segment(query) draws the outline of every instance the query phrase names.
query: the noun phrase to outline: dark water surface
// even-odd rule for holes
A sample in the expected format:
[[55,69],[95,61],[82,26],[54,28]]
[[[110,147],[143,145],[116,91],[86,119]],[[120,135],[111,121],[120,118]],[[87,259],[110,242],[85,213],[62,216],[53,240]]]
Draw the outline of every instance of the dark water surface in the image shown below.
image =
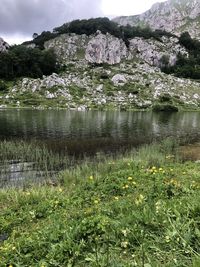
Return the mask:
[[141,144],[150,142],[156,139],[163,139],[170,136],[191,142],[200,142],[200,112],[159,113],[147,112],[135,112],[105,111],[87,111],[83,112],[79,111],[53,110],[13,110],[0,110],[0,140],[7,139],[19,139],[28,140],[35,139],[39,141],[44,142],[53,149],[61,151],[66,151],[70,154],[76,155],[82,153],[87,153],[91,154],[100,150],[107,151],[115,151],[121,148],[128,148],[137,146]]

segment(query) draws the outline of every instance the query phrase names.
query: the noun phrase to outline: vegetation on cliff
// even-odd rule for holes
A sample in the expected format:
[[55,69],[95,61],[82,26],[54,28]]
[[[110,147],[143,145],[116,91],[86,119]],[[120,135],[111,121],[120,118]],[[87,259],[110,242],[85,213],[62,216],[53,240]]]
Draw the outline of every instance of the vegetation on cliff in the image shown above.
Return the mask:
[[123,39],[128,47],[128,39],[136,37],[143,37],[147,39],[154,38],[159,40],[163,36],[174,36],[166,31],[158,30],[153,31],[149,28],[133,27],[128,25],[126,26],[120,26],[116,23],[112,21],[107,18],[103,18],[99,17],[101,18],[79,20],[75,20],[69,23],[65,23],[61,26],[54,28],[53,32],[45,31],[29,42],[25,42],[24,44],[28,44],[33,43],[39,47],[43,49],[44,47],[44,42],[45,42],[58,36],[61,34],[69,33],[74,33],[78,35],[84,34],[89,35],[95,34],[98,30],[104,34],[109,33],[115,37]]
[[183,32],[185,33],[182,33],[179,39],[180,44],[184,46],[187,50],[189,54],[189,56],[188,57],[181,55],[178,56],[178,59],[175,65],[170,67],[166,66],[163,69],[164,72],[169,73],[174,73],[176,76],[181,77],[195,79],[200,79],[200,41],[191,38],[190,34],[187,32]]

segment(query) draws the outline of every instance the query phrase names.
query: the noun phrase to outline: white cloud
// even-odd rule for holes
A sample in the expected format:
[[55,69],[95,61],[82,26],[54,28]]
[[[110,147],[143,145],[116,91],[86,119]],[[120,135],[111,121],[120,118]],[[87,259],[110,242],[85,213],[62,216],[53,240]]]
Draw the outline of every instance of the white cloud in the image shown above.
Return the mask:
[[167,0],[102,0],[102,9],[104,14],[108,16],[112,16],[131,15],[140,14],[151,8],[152,5],[157,2],[163,2]]
[[10,35],[2,34],[1,33],[0,37],[2,37],[9,45],[20,44],[26,41],[27,41],[31,40],[31,36],[29,37],[23,35],[17,34]]

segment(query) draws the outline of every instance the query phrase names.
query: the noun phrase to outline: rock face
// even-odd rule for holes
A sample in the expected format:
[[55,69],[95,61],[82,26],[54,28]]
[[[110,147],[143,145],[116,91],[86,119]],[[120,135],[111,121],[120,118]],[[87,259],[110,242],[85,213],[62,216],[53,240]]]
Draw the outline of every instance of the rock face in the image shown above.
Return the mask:
[[58,37],[48,41],[44,44],[45,49],[49,49],[53,48],[58,60],[61,64],[65,64],[72,60],[77,60],[84,59],[85,57],[85,52],[88,42],[88,38],[85,34],[81,35],[71,34],[63,34]]
[[199,29],[200,25],[200,0],[167,0],[169,1],[154,4],[151,9],[144,13],[140,15],[132,16],[128,16],[118,17],[113,20],[122,25],[140,26],[145,27],[143,26],[148,26],[153,29],[159,29],[179,35],[183,32],[188,31],[193,38],[200,39],[200,33]]
[[187,51],[179,44],[178,38],[167,37],[163,36],[161,40],[161,41],[156,40],[151,38],[152,39],[136,38],[130,40],[130,50],[132,54],[135,52],[136,57],[143,60],[147,63],[153,66],[156,66],[161,67],[164,62],[162,61],[167,59],[167,63],[170,67],[171,66],[175,65],[177,59],[177,55],[179,54],[184,55],[188,55]]
[[7,51],[8,47],[9,49],[9,44],[5,42],[1,37],[0,40],[0,52],[4,52]]
[[109,34],[103,34],[99,31],[94,35],[88,37],[84,33],[83,35],[69,34],[64,34],[54,39],[48,41],[44,43],[45,49],[53,48],[57,56],[59,63],[63,64],[67,64],[71,61],[78,60],[82,60],[86,59],[87,62],[100,64],[102,63],[115,64],[120,63],[122,58],[127,58],[128,52],[126,45],[123,41]]
[[89,36],[84,35],[66,34],[60,35],[60,36],[45,43],[45,48],[48,49],[53,48],[57,56],[59,63],[63,65],[66,65],[75,61],[80,63],[83,65],[87,65],[88,62],[97,64],[106,63],[110,65],[118,64],[123,60],[130,60],[135,58],[143,60],[153,66],[157,66],[158,67],[162,66],[162,60],[163,56],[168,59],[168,64],[171,66],[175,64],[178,54],[187,55],[186,51],[178,42],[178,38],[166,37],[162,37],[160,41],[153,39],[136,38],[129,40],[130,44],[128,48],[123,40],[115,37],[109,34],[102,34],[101,32],[97,32],[95,35]]
[[120,63],[123,58],[127,58],[128,56],[128,50],[125,44],[122,40],[115,37],[109,34],[104,35],[99,32],[98,32],[97,36],[93,37],[89,42],[87,46],[86,51],[85,57],[88,62],[100,64],[101,63],[107,63],[111,65],[115,64]]

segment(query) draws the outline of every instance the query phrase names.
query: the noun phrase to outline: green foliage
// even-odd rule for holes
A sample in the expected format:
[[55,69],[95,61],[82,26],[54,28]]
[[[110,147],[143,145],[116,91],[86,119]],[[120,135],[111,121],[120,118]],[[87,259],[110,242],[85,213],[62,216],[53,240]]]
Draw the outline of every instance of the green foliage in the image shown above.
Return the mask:
[[49,75],[53,72],[56,72],[58,65],[57,67],[56,59],[55,55],[52,50],[48,50],[42,51],[36,48],[28,48],[22,45],[21,45],[11,47],[9,51],[4,53],[0,53],[0,66],[1,64],[0,73],[0,78],[9,80],[24,76],[29,77],[35,78],[42,77],[42,75]]
[[149,28],[135,27],[129,26],[121,26],[105,17],[101,18],[90,19],[76,20],[68,23],[65,23],[61,26],[54,28],[53,32],[47,31],[42,32],[41,34],[35,37],[32,41],[26,42],[23,44],[29,44],[33,43],[42,50],[45,42],[58,36],[65,33],[74,33],[79,35],[84,34],[88,36],[94,34],[99,30],[104,34],[109,33],[112,35],[123,39],[127,46],[129,46],[129,38],[139,37],[143,37],[147,39],[152,37],[158,40],[163,36],[172,36],[172,34],[159,30],[153,31]]
[[200,43],[198,40],[192,39],[188,32],[184,32],[186,33],[182,33],[179,39],[179,43],[184,46],[187,50],[189,54],[189,57],[184,56],[182,55],[178,55],[178,58],[175,66],[169,67],[166,61],[163,64],[162,70],[167,73],[174,73],[176,76],[185,78],[200,79]]
[[165,112],[178,112],[178,107],[175,106],[171,104],[157,104],[153,106],[152,109],[153,111],[158,112],[160,111]]
[[166,102],[172,102],[172,98],[169,94],[165,93],[166,94],[163,94],[159,96],[159,100],[161,103]]
[[58,36],[57,35],[56,33],[53,33],[49,31],[44,31],[39,35],[37,35],[35,34],[32,41],[28,41],[23,43],[25,45],[33,43],[39,48],[42,49],[44,49],[44,44],[45,42],[54,38]]
[[8,88],[6,84],[3,80],[0,80],[0,92],[3,91],[5,92]]
[[75,20],[69,23],[66,23],[61,26],[54,29],[54,32],[61,34],[66,33],[75,33],[79,35],[82,34],[90,35],[96,33],[97,30],[99,30],[103,33],[105,34],[108,32],[114,35],[120,35],[120,32],[117,24],[111,21],[107,18],[94,18],[96,19],[91,19],[85,20],[87,19],[81,20]]
[[[106,157],[101,164],[97,161],[90,163],[86,161],[81,165],[63,172],[59,176],[60,184],[37,186],[0,190],[0,253],[2,266],[21,266],[25,267],[32,266],[39,267],[74,266],[103,267],[108,266],[112,267],[121,266],[166,266],[197,267],[200,259],[199,227],[200,211],[199,207],[200,195],[200,184],[199,167],[197,163],[186,162],[181,164],[175,160],[173,152],[174,146],[172,141],[168,140],[160,146],[155,144],[141,149],[126,156],[115,159]],[[143,161],[148,156],[150,160],[154,153],[161,156],[162,160],[158,164],[152,165],[152,161]]]

